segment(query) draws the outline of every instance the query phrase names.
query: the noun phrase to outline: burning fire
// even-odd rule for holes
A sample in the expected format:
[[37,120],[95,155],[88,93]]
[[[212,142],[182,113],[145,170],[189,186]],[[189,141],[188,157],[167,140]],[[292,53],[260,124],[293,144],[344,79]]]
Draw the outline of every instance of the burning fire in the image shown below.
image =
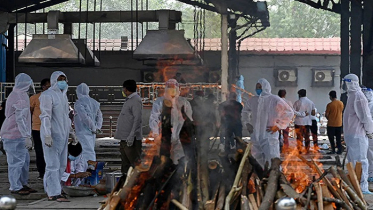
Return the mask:
[[[299,150],[295,147],[289,147],[285,153],[285,159],[282,163],[283,172],[287,179],[291,184],[294,189],[299,193],[302,193],[313,180],[320,176],[313,170],[312,170],[310,166],[299,158],[300,154],[299,155]],[[320,153],[314,150],[310,150],[307,155],[311,157],[316,163],[320,157]],[[322,168],[322,163],[317,163],[320,168]]]

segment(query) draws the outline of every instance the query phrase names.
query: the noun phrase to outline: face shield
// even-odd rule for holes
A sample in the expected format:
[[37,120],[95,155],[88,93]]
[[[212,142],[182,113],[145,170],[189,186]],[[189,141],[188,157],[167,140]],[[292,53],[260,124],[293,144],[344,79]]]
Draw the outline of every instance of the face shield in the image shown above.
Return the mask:
[[27,91],[30,96],[36,94],[34,85],[32,83],[29,87],[28,91]]
[[165,95],[166,95],[173,98],[178,96],[179,94],[179,85],[177,81],[173,79],[168,80],[165,84]]
[[353,81],[351,79],[347,79],[343,78],[341,84],[341,92],[342,94],[347,92],[347,84],[345,83],[350,83]]

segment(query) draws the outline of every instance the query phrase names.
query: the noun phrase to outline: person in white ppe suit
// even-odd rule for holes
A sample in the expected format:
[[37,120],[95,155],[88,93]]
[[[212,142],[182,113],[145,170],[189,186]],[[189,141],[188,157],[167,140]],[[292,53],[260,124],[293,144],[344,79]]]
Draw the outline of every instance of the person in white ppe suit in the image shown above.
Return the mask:
[[76,91],[78,99],[74,105],[74,123],[75,127],[76,135],[79,141],[82,146],[82,156],[85,161],[85,163],[89,160],[96,161],[96,154],[94,148],[95,148],[96,134],[100,132],[102,125],[103,120],[102,115],[100,108],[100,104],[94,99],[89,96],[89,87],[84,83],[77,86]]
[[16,76],[15,81],[15,85],[6,102],[5,115],[5,120],[1,128],[0,134],[3,141],[3,145],[6,152],[8,165],[8,176],[10,184],[9,190],[14,194],[25,195],[35,191],[27,186],[28,183],[30,158],[28,150],[32,147],[31,132],[31,122],[30,103],[28,93],[29,89],[34,89],[33,81],[29,75],[22,73]]
[[168,100],[172,102],[171,117],[172,130],[171,139],[171,146],[170,157],[174,164],[178,164],[178,161],[185,156],[184,150],[179,137],[180,132],[184,123],[184,119],[182,115],[181,109],[184,108],[184,112],[191,121],[193,121],[192,114],[192,110],[190,104],[185,97],[180,97],[179,84],[175,79],[169,79],[165,84],[165,92],[164,96],[157,98],[153,105],[151,115],[149,121],[149,126],[151,130],[153,135],[157,139],[158,135],[159,137],[161,127],[160,126],[162,109],[164,100]]
[[344,138],[348,149],[347,156],[348,160],[355,165],[357,161],[362,163],[362,173],[360,183],[360,187],[364,194],[372,194],[368,188],[368,169],[369,165],[367,157],[368,149],[368,138],[373,140],[373,123],[371,114],[369,109],[368,102],[361,89],[359,85],[359,81],[358,77],[354,74],[347,74],[343,79],[346,89],[348,98],[347,102],[343,116],[343,124]]
[[[373,139],[369,139],[368,142],[369,142],[368,145],[369,145],[368,150],[367,157],[369,165],[368,172],[368,182],[373,182]],[[363,88],[362,90],[366,97],[368,101],[368,105],[370,112],[373,118],[373,90],[370,88]]]
[[278,138],[280,129],[286,129],[294,115],[293,109],[282,99],[275,95],[271,94],[271,87],[269,83],[266,79],[262,78],[258,80],[256,87],[256,92],[258,96],[251,97],[246,103],[244,107],[244,114],[251,114],[251,118],[247,116],[243,116],[244,123],[246,124],[248,130],[251,134],[252,148],[252,155],[264,169],[266,161],[271,164],[271,158],[279,158],[280,154]]
[[[46,165],[46,169],[43,181],[44,181],[44,188],[48,196],[48,200],[53,200],[61,202],[68,201],[61,193],[61,184],[60,182],[67,165],[67,149],[69,133],[73,134],[71,126],[71,121],[69,117],[69,107],[66,93],[68,88],[66,75],[60,71],[54,71],[50,77],[51,87],[42,93],[39,99],[41,112],[40,118],[41,120],[41,137],[43,144],[44,142],[43,148]],[[74,135],[74,142],[78,142]]]

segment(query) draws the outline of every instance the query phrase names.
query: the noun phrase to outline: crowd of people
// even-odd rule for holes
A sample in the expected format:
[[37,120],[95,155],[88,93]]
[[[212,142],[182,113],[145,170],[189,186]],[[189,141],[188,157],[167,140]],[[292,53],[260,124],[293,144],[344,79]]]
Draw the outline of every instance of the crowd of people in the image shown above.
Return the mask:
[[[299,154],[308,154],[311,149],[310,135],[313,141],[313,151],[318,152],[316,108],[313,102],[307,98],[307,92],[304,88],[298,91],[299,99],[292,104],[286,97],[286,90],[280,90],[277,95],[271,94],[271,84],[262,77],[255,85],[255,97],[246,93],[243,84],[244,78],[239,76],[237,92],[230,92],[226,101],[218,105],[213,94],[205,96],[203,91],[197,91],[193,100],[189,101],[180,95],[180,88],[177,79],[170,79],[165,82],[164,94],[154,102],[149,120],[150,134],[160,146],[160,154],[170,158],[174,165],[187,162],[193,158],[193,153],[187,148],[191,140],[187,136],[192,137],[203,154],[207,154],[210,149],[209,138],[220,134],[219,150],[227,155],[239,146],[236,141],[238,137],[242,138],[243,124],[251,135],[252,155],[262,167],[273,158],[279,158],[281,151],[287,151],[291,146],[289,139],[289,126],[293,120],[296,136],[296,144]],[[89,175],[87,161],[96,161],[95,146],[96,134],[100,133],[103,121],[100,104],[89,96],[89,87],[84,83],[77,86],[76,91],[78,99],[75,103],[72,115],[67,98],[68,82],[67,77],[63,72],[57,71],[48,79],[41,80],[42,93],[35,94],[34,84],[30,76],[21,72],[15,79],[15,85],[6,102],[4,109],[5,118],[0,133],[4,149],[7,155],[10,189],[13,194],[26,195],[37,191],[28,186],[28,179],[30,158],[28,149],[35,147],[37,168],[49,200],[63,202],[69,201],[62,191],[62,185],[78,185]],[[361,181],[362,192],[369,194],[368,181],[373,181],[373,91],[368,88],[361,89],[357,75],[350,74],[343,78],[348,97],[346,109],[338,99],[335,90],[329,93],[331,102],[327,104],[325,115],[328,120],[327,131],[331,146],[330,154],[341,154],[343,150],[341,139],[343,118],[343,134],[348,151],[348,160],[354,163],[361,162],[363,170]],[[122,164],[121,170],[124,176],[130,167],[133,167],[141,161],[143,133],[142,129],[143,111],[142,101],[137,91],[137,86],[135,80],[125,80],[122,93],[125,99],[117,123],[117,129],[113,138],[120,140],[120,148]],[[164,117],[168,114],[170,118]]]

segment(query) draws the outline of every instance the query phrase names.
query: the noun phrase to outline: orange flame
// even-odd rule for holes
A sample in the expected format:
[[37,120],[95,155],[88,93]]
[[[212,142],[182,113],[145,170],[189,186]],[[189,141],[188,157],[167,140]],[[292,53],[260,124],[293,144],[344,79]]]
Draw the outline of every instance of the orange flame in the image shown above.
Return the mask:
[[[286,177],[293,187],[298,193],[302,193],[313,180],[314,178],[318,178],[320,176],[316,172],[305,163],[298,158],[299,154],[299,150],[295,147],[294,148],[288,147],[284,153],[285,155],[285,160],[282,162],[283,172]],[[319,159],[320,155],[317,151],[310,150],[308,155],[312,156],[312,158],[315,162]],[[317,165],[322,169],[322,164]]]

